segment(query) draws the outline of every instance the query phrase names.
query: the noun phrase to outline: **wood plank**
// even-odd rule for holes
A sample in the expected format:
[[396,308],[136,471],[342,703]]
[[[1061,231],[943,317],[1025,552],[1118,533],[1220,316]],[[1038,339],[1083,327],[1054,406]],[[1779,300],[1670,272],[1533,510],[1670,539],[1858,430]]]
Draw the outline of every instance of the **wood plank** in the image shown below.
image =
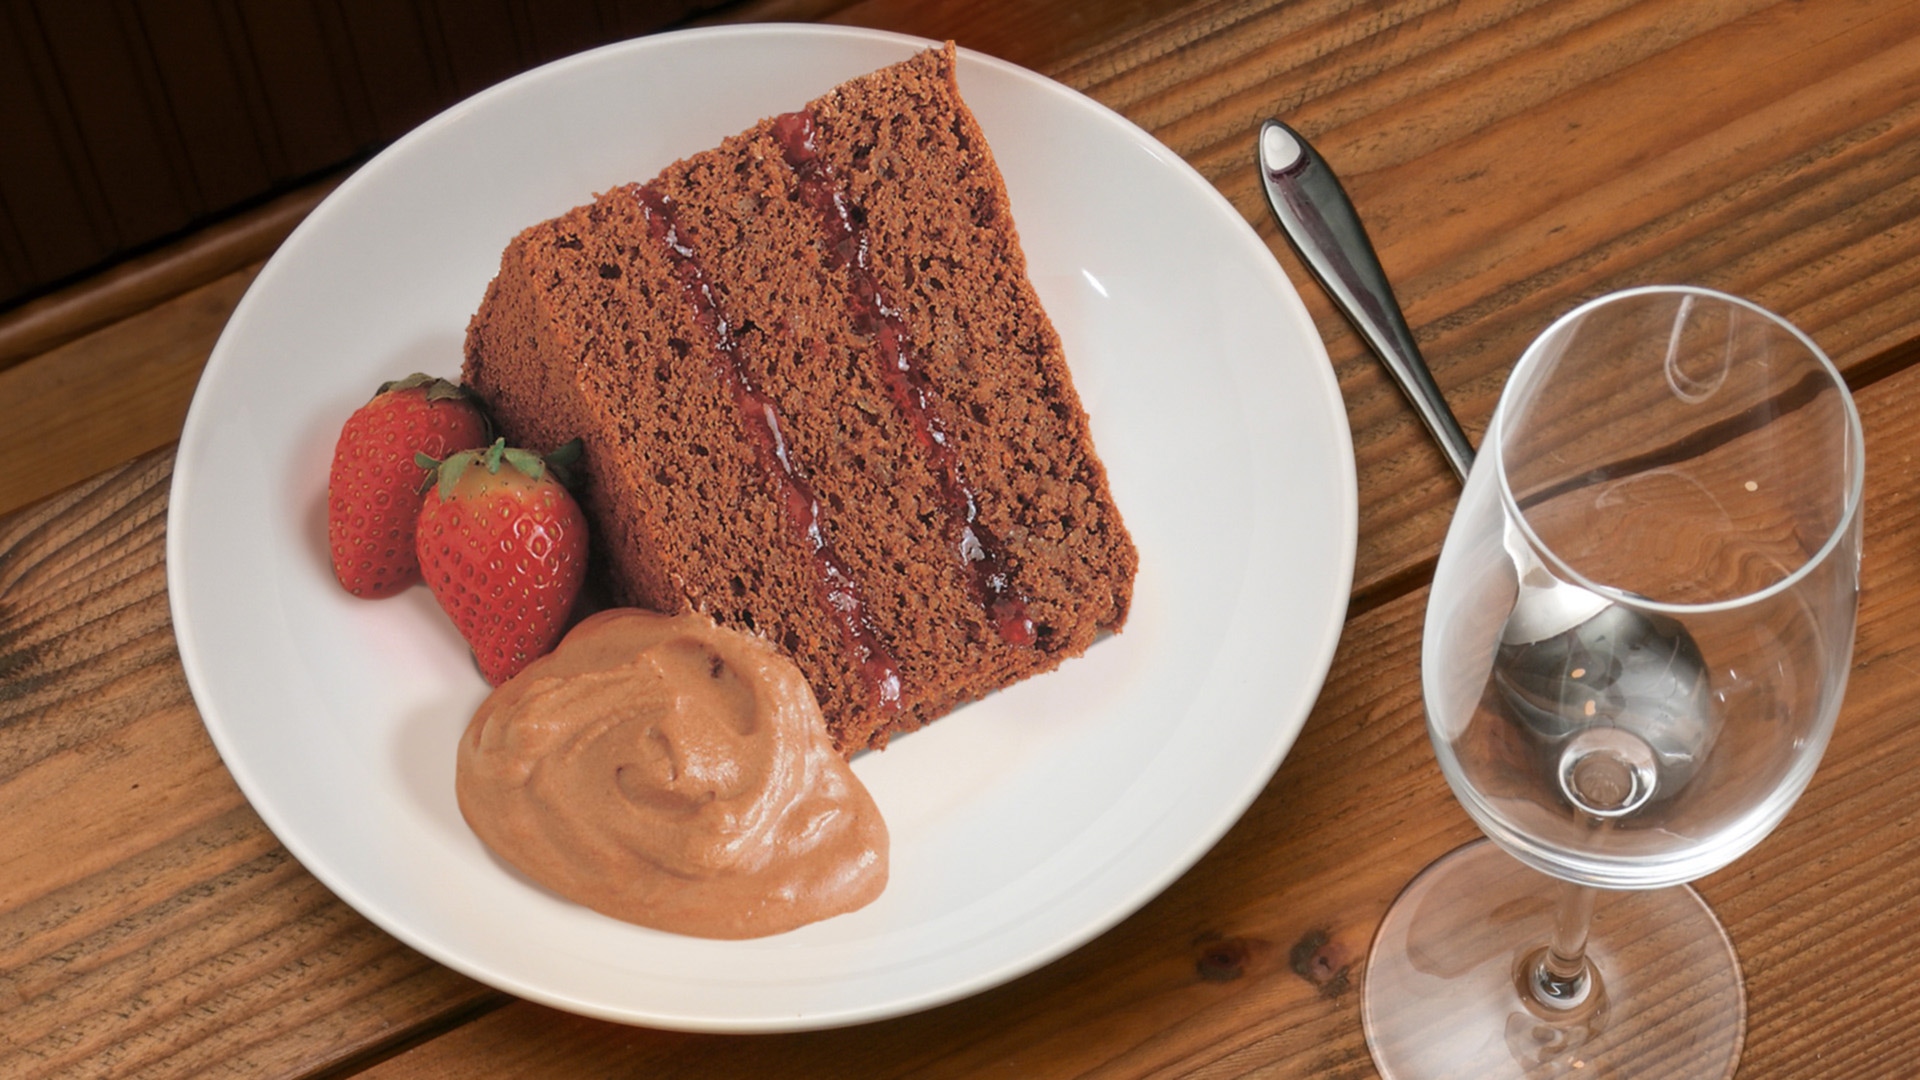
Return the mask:
[[220,11],[212,3],[148,3],[134,4],[139,46],[132,55],[150,101],[163,103],[163,141],[186,190],[191,191],[195,218],[214,213],[270,190],[276,178],[269,162],[271,135],[263,117],[246,98],[244,67],[248,59],[226,48]]
[[18,18],[0,18],[0,99],[9,105],[0,111],[0,143],[9,149],[0,163],[0,203],[7,207],[33,205],[41,211],[31,216],[0,211],[0,297],[17,296],[38,282],[76,271],[101,257],[111,246],[97,198],[84,189],[85,166],[72,158],[78,147],[71,111],[61,95],[45,93],[51,66],[44,36]]
[[1424,578],[1457,494],[1438,455],[1370,354],[1333,311],[1272,225],[1251,163],[1257,122],[1272,114],[1298,125],[1340,172],[1365,220],[1440,384],[1470,433],[1478,435],[1518,354],[1558,313],[1607,290],[1656,281],[1708,284],[1760,300],[1805,328],[1848,370],[1872,378],[1920,329],[1920,266],[1907,242],[1920,219],[1920,109],[1910,88],[1920,75],[1920,4],[1861,0],[1821,5],[1725,0],[1679,5],[1632,0],[1474,0],[1377,5],[1321,0],[1282,5],[1227,0],[1190,9],[1065,65],[1057,75],[1142,123],[1207,175],[1266,237],[1315,314],[1348,402],[1363,490],[1356,600],[1362,607]]
[[177,440],[202,369],[229,316],[258,269],[257,264],[229,274],[26,362],[0,371],[0,404],[0,442],[0,457],[32,466],[0,471],[0,512],[20,507],[110,467]]
[[[519,1001],[367,1070],[366,1080],[425,1080],[501,1072],[531,1079],[636,1073],[666,1077],[968,1077],[980,1075],[1110,1077],[1241,1076],[1369,1078],[1375,1075],[1358,1026],[1358,988],[1373,929],[1398,891],[1424,864],[1477,833],[1448,791],[1431,752],[1418,696],[1423,589],[1385,603],[1350,621],[1326,688],[1294,750],[1248,813],[1200,864],[1130,920],[1058,963],[984,995],[918,1015],[841,1031],[735,1038],[646,1031],[572,1017]],[[1861,618],[1847,703],[1819,774],[1785,823],[1755,851],[1700,886],[1730,930],[1746,970],[1751,1015],[1742,1080],[1814,1080],[1896,1075],[1920,1053],[1920,1029],[1904,1021],[1920,1003],[1920,987],[1863,973],[1902,969],[1920,949],[1920,788],[1906,781],[1920,769],[1920,728],[1902,721],[1920,659],[1920,631],[1905,600],[1920,590],[1920,500],[1906,481],[1920,440],[1920,370],[1908,369],[1859,395],[1868,434],[1867,540]]]
[[186,227],[202,211],[160,128],[148,119],[165,108],[142,78],[143,43],[134,11],[97,0],[92,2],[34,5],[32,17],[49,53],[50,77],[41,82],[42,94],[63,96],[74,120],[79,152],[67,155],[70,166],[87,174],[76,178],[78,188],[99,193],[102,224],[112,247],[122,247]]
[[288,5],[265,0],[239,0],[220,11],[223,34],[242,83],[252,122],[266,132],[263,149],[274,181],[280,185],[293,178],[334,170],[359,149],[350,131],[345,107],[330,69],[316,12],[304,5]]
[[255,816],[221,764],[190,699],[174,645],[165,592],[164,525],[172,449],[164,448],[0,521],[0,1018],[0,1078],[101,1075],[168,1077],[303,1075],[494,999],[492,993],[406,949],[355,914],[307,874]]

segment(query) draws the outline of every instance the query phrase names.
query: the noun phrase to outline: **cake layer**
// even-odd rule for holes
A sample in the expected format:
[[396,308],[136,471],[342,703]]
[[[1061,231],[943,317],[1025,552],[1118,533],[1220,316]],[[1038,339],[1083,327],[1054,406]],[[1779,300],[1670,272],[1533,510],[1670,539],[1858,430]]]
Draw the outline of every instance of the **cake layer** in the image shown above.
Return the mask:
[[1029,284],[1005,194],[984,139],[958,95],[950,46],[847,83],[797,113],[771,119],[638,185],[625,186],[515,239],[469,331],[466,373],[511,439],[544,449],[577,436],[584,440],[584,495],[607,573],[620,600],[671,612],[692,608],[780,643],[807,673],[843,753],[874,744],[1086,649],[1098,631],[1124,623],[1136,557],[1111,498],[1054,331]]

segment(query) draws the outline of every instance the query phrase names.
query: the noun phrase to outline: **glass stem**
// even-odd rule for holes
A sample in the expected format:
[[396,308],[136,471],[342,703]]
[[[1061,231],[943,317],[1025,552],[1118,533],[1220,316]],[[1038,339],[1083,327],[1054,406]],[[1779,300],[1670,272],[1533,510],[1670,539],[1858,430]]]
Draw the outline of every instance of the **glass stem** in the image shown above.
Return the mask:
[[1537,1002],[1550,1009],[1572,1009],[1584,1004],[1592,991],[1593,981],[1585,953],[1598,890],[1569,882],[1562,882],[1553,936],[1548,947],[1541,952],[1530,982]]

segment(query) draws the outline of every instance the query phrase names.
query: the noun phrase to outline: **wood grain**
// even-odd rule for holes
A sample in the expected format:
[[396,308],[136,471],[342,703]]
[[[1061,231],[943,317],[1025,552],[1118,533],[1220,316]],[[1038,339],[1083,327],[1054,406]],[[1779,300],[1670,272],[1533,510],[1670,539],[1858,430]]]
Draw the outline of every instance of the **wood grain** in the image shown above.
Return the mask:
[[[1322,697],[1280,772],[1240,822],[1194,869],[1130,920],[1062,961],[997,990],[926,1013],[843,1031],[735,1039],[628,1029],[516,1002],[366,1071],[368,1080],[423,1080],[464,1076],[478,1064],[530,1079],[626,1074],[668,1077],[968,1077],[986,1075],[1109,1078],[1240,1076],[1373,1078],[1359,1024],[1357,991],[1374,926],[1401,887],[1430,860],[1478,834],[1448,791],[1429,746],[1418,693],[1420,632],[1426,596],[1423,588],[1351,619]],[[1920,1003],[1920,989],[1869,973],[1900,968],[1920,947],[1920,788],[1905,780],[1920,771],[1920,728],[1902,721],[1920,665],[1920,630],[1905,599],[1920,588],[1920,503],[1907,480],[1920,439],[1920,368],[1867,387],[1859,399],[1870,440],[1862,614],[1847,702],[1817,778],[1784,824],[1756,850],[1699,887],[1728,927],[1745,966],[1751,1019],[1741,1080],[1804,1080],[1896,1076],[1920,1051],[1920,1029],[1904,1021]]]
[[214,752],[189,695],[174,645],[165,589],[165,513],[173,450],[164,448],[0,521],[0,1077],[111,1076],[173,1077],[299,1075],[380,1047],[417,1028],[492,999],[492,994],[403,947],[346,907],[299,866],[255,816]]
[[178,438],[202,370],[231,313],[260,267],[256,262],[117,321],[26,362],[0,371],[0,458],[23,466],[0,471],[0,512],[20,507],[129,459],[174,442]]
[[1261,118],[1278,115],[1304,132],[1340,173],[1368,227],[1439,383],[1476,441],[1515,358],[1556,315],[1603,291],[1656,281],[1710,285],[1756,299],[1803,327],[1849,371],[1870,378],[1915,335],[1920,263],[1912,254],[1920,204],[1920,3],[1848,0],[1820,4],[1735,0],[1675,4],[1640,0],[1471,0],[1376,4],[1313,0],[1281,5],[1223,0],[1186,9],[1062,66],[1057,75],[1144,125],[1209,177],[1265,236],[1315,314],[1346,397],[1363,491],[1355,603],[1362,607],[1425,580],[1457,492],[1440,457],[1369,353],[1333,311],[1272,225],[1252,167],[1253,134]]

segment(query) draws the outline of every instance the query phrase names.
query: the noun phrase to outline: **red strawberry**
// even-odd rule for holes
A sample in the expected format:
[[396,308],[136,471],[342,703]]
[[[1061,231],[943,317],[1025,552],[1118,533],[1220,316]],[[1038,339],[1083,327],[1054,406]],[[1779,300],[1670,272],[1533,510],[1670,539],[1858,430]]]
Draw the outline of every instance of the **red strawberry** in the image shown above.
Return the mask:
[[442,459],[455,451],[487,445],[489,431],[484,415],[473,397],[452,382],[416,373],[402,380],[383,384],[372,400],[349,416],[337,441],[329,480],[328,517],[329,544],[336,577],[350,593],[370,599],[397,594],[420,578],[413,537],[427,471],[415,462],[416,453]]
[[554,647],[561,635],[583,581],[587,549],[586,523],[578,506],[551,467],[578,449],[575,442],[545,461],[529,451],[506,448],[503,438],[485,450],[460,451],[438,465],[437,481],[420,506],[417,535],[418,560],[429,588],[470,645],[484,677],[496,686]]

